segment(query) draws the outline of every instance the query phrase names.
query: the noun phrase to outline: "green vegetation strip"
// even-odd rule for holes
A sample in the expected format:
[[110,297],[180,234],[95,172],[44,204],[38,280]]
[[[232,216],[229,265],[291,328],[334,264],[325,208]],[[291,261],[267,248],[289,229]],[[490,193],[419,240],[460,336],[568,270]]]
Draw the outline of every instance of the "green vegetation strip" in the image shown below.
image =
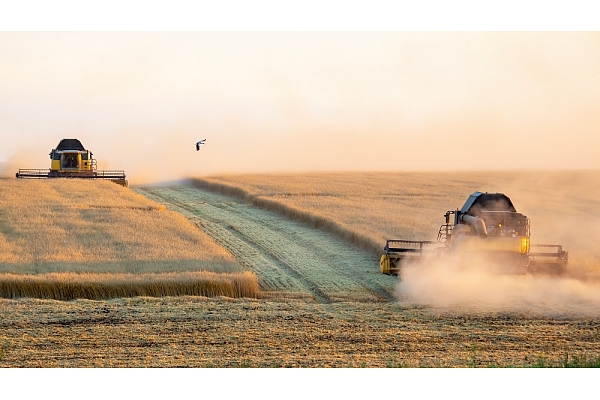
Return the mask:
[[530,367],[537,368],[552,368],[556,367],[561,368],[600,368],[600,357],[588,357],[584,355],[580,356],[576,355],[569,355],[568,353],[564,355],[564,359],[559,360],[556,364],[545,359],[540,359],[534,364]]
[[242,188],[227,184],[209,181],[199,178],[195,178],[190,181],[195,187],[207,190],[243,200],[268,211],[275,212],[285,217],[308,225],[318,229],[322,229],[364,250],[379,256],[381,252],[382,245],[374,241],[370,238],[355,232],[330,219],[319,216],[307,211],[291,207],[274,200],[267,199],[257,194],[250,193]]
[[249,272],[223,274],[201,271],[199,272],[182,272],[149,274],[129,274],[55,273],[32,275],[6,274],[0,274],[0,297],[13,299],[26,297],[33,298],[61,300],[73,300],[79,298],[97,300],[141,296],[154,297],[177,296],[200,296],[211,297],[220,296],[236,298],[242,297],[251,298],[257,298],[259,294],[258,281],[256,276]]

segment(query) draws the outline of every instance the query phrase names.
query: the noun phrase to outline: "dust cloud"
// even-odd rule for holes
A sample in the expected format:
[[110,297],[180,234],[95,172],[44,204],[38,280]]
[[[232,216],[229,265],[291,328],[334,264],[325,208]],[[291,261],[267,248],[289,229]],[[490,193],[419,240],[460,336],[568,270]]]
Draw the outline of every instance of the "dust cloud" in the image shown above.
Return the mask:
[[501,192],[510,197],[516,210],[531,218],[531,244],[561,244],[569,253],[569,263],[565,273],[559,276],[541,273],[522,275],[502,273],[505,269],[489,256],[468,254],[459,254],[438,258],[425,258],[422,263],[408,265],[403,268],[397,294],[400,299],[420,304],[427,304],[446,309],[459,310],[511,312],[531,312],[557,316],[600,316],[600,214],[597,200],[600,195],[600,171],[539,171],[535,172],[480,174],[466,174],[463,179],[473,179],[466,185],[478,191]]
[[14,151],[4,162],[0,162],[0,177],[15,177],[15,175],[19,169],[50,169],[50,163],[49,154],[51,149],[47,149],[35,144],[27,148],[20,148]]
[[428,259],[419,264],[413,263],[402,268],[401,279],[396,290],[397,297],[402,301],[456,311],[475,312],[531,312],[547,315],[562,316],[571,315],[600,317],[600,283],[582,280],[566,276],[504,274],[491,266],[490,261],[483,258],[464,260],[451,256],[441,259]]

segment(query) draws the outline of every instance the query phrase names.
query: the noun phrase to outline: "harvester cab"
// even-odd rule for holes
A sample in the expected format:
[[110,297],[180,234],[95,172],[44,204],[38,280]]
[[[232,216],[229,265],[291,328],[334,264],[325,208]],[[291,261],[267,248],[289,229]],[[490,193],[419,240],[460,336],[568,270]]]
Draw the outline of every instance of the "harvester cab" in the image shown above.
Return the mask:
[[96,161],[93,157],[93,153],[83,147],[80,141],[76,139],[63,139],[55,149],[50,152],[51,166],[50,170],[56,173],[64,172],[83,171],[92,171],[96,169]]
[[[518,212],[509,198],[502,193],[489,193],[475,192],[467,200],[461,209],[448,211],[444,214],[445,222],[438,231],[437,242],[423,241],[387,240],[380,262],[380,271],[385,274],[397,275],[402,264],[409,260],[419,260],[427,253],[438,257],[458,252],[462,255],[486,254],[506,272],[519,273],[542,271],[548,271],[561,274],[567,266],[568,254],[560,245],[530,245],[530,221],[528,217]],[[451,224],[451,216],[455,217]]]
[[16,178],[27,179],[64,178],[91,179],[99,179],[110,180],[123,186],[127,187],[128,185],[124,171],[101,171],[97,170],[97,165],[92,152],[84,148],[79,139],[62,139],[56,148],[52,149],[49,154],[51,162],[50,169],[20,169],[16,174]]

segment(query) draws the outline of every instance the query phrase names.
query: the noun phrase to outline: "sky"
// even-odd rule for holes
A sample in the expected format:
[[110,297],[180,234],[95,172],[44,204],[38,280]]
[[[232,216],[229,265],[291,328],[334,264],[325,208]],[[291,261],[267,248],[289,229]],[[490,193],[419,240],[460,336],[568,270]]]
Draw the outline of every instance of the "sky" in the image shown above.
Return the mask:
[[[220,29],[196,30],[158,29],[133,26],[131,30],[83,29],[62,30],[55,26],[36,28],[17,24],[15,29],[0,32],[0,172],[11,176],[19,168],[50,168],[49,152],[63,138],[77,138],[94,154],[100,169],[124,169],[132,184],[220,174],[334,171],[419,171],[537,169],[600,169],[597,149],[600,142],[600,32],[591,30],[462,30],[453,28],[446,30],[358,29],[294,29]],[[196,141],[207,139],[199,152],[195,149]]]

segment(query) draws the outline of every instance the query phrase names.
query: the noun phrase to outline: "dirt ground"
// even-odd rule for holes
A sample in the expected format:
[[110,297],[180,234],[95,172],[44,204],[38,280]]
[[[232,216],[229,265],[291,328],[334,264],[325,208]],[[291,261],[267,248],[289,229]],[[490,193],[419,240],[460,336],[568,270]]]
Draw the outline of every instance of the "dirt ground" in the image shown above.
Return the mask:
[[393,302],[370,303],[342,302],[324,304],[301,300],[278,301],[188,297],[184,298],[139,298],[98,301],[80,300],[68,302],[29,299],[1,301],[0,341],[3,354],[1,367],[339,367],[464,367],[531,366],[541,362],[557,365],[568,356],[596,358],[600,336],[600,323],[597,319],[544,317],[529,314],[477,313],[461,314]]

